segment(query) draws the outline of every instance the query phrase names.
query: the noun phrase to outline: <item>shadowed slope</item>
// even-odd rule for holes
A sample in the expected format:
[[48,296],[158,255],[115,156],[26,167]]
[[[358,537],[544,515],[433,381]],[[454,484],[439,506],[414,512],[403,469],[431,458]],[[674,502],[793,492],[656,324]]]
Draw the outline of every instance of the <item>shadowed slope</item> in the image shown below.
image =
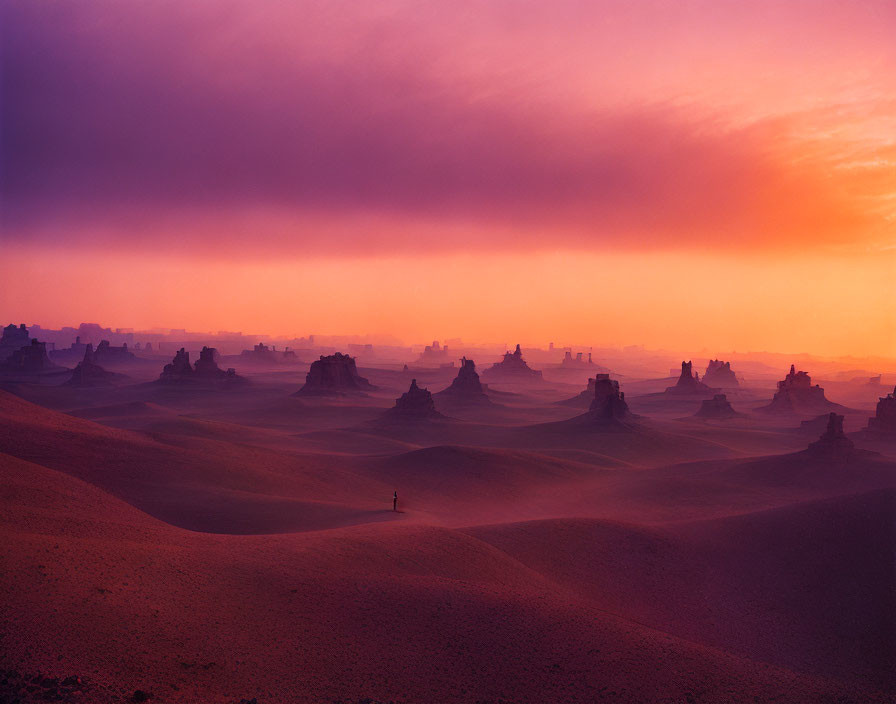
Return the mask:
[[507,554],[465,533],[423,526],[384,525],[280,536],[225,536],[191,533],[164,525],[72,477],[15,459],[0,458],[2,482],[0,601],[4,660],[20,670],[55,675],[83,672],[103,686],[104,701],[120,700],[139,687],[168,702],[231,701],[253,697],[268,701],[355,701],[368,697],[384,701],[565,701],[718,702],[730,697],[797,702],[844,696],[843,701],[876,701],[862,686],[843,685],[740,659],[607,614],[588,600],[538,574]]
[[273,532],[323,528],[390,517],[376,497],[385,496],[386,488],[356,475],[345,474],[327,457],[287,453],[239,444],[239,435],[231,431],[229,441],[191,436],[188,442],[175,438],[166,442],[142,433],[112,428],[40,407],[0,391],[0,452],[54,468],[89,482],[170,523],[196,530],[219,532]]
[[869,680],[882,689],[896,691],[891,659],[896,643],[896,522],[896,490],[879,490],[870,493],[796,505],[729,518],[645,528],[629,524],[583,519],[567,519],[477,527],[465,530],[508,553],[542,575],[574,590],[615,614],[685,637],[758,659],[818,674],[831,674],[853,681]]
[[350,466],[358,472],[396,488],[402,498],[402,507],[415,512],[421,512],[448,525],[461,525],[484,520],[518,520],[521,515],[532,518],[553,515],[564,510],[576,498],[580,484],[594,482],[614,473],[621,464],[603,457],[604,468],[595,466],[596,458],[589,464],[544,455],[529,451],[451,446],[436,446],[387,457],[357,458]]

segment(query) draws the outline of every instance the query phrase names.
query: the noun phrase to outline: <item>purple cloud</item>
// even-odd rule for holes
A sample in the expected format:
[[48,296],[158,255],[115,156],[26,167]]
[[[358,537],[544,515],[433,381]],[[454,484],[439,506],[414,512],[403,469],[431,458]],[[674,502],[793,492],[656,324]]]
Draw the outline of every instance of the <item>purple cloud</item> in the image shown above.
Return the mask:
[[[254,211],[321,220],[374,216],[385,222],[474,223],[467,243],[488,246],[537,245],[547,234],[572,246],[685,243],[739,245],[791,237],[833,238],[869,226],[870,216],[805,153],[797,159],[785,125],[771,118],[735,128],[716,111],[685,107],[665,94],[606,105],[559,101],[547,86],[552,75],[517,65],[505,83],[494,63],[477,73],[472,48],[452,57],[452,34],[408,38],[408,32],[442,17],[386,15],[351,24],[313,4],[296,13],[276,4],[254,13],[226,3],[215,8],[166,3],[9,3],[2,8],[2,168],[4,239],[27,242],[39,239],[94,242],[111,229],[121,246],[140,246],[141,232],[175,246],[189,225]],[[349,233],[364,248],[407,246],[408,234],[399,227]],[[329,247],[301,233],[273,237],[260,226],[254,246]],[[508,9],[481,20],[498,39],[506,39]],[[413,241],[420,250],[454,244],[432,233]],[[500,61],[506,54],[486,47],[480,59]],[[515,82],[521,70],[532,78],[525,84]],[[290,41],[289,23],[295,23],[295,42]]]

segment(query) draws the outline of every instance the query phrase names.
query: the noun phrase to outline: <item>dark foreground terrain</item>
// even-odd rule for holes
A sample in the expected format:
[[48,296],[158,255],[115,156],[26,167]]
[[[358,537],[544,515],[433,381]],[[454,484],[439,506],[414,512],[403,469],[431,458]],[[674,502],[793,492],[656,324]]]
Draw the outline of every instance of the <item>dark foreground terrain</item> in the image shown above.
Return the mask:
[[[141,381],[97,390],[12,382],[0,394],[0,694],[3,702],[545,702],[893,702],[896,698],[896,442],[865,442],[856,433],[869,411],[846,413],[852,450],[806,449],[819,436],[800,429],[800,419],[755,413],[771,393],[745,390],[731,399],[740,415],[724,421],[694,418],[702,400],[630,394],[633,421],[605,427],[576,420],[585,410],[558,403],[581,390],[569,384],[493,387],[491,404],[440,406],[437,415],[418,418],[385,414],[411,380],[399,372],[368,370],[376,390],[352,396],[296,397],[303,373],[256,373],[238,388],[169,388]],[[449,386],[451,374],[419,380],[434,392]],[[393,491],[399,494],[399,512],[390,511]]]

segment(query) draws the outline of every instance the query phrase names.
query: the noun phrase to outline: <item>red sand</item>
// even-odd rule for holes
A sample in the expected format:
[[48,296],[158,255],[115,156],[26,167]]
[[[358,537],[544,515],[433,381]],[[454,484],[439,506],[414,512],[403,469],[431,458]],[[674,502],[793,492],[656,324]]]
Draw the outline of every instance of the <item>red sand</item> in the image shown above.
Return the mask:
[[[0,392],[0,544],[0,647],[5,665],[23,673],[88,678],[82,701],[119,701],[141,688],[160,702],[279,702],[390,701],[413,702],[772,702],[884,702],[896,695],[893,672],[894,632],[894,466],[864,454],[853,465],[816,467],[819,483],[799,455],[752,461],[733,459],[645,470],[595,454],[603,466],[534,451],[505,448],[433,447],[374,456],[308,453],[300,440],[293,449],[248,443],[237,424],[211,437],[200,419],[174,434],[115,429],[45,409]],[[393,487],[399,489],[402,514],[386,510]]]

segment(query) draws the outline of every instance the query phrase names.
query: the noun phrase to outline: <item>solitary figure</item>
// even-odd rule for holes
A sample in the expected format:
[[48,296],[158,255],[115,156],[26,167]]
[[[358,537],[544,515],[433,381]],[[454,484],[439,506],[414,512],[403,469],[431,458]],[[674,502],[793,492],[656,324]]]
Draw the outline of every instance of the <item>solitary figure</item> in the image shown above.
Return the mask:
[[397,499],[398,501],[397,492],[396,490],[393,494],[393,511],[397,512]]

